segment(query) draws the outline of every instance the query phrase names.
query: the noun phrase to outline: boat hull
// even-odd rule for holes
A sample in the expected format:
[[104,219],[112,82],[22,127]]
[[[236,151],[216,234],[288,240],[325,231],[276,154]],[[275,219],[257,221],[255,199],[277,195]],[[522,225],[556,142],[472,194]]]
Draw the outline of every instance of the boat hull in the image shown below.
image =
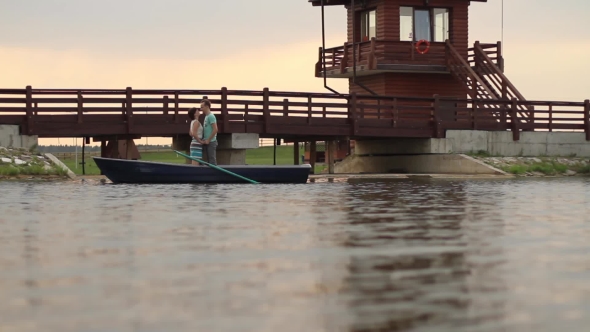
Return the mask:
[[[93,157],[96,164],[103,174],[114,183],[250,183],[240,178],[208,166],[198,166],[187,164],[180,164],[132,160]],[[311,165],[304,165],[217,165],[229,171],[261,183],[306,183],[310,174]]]

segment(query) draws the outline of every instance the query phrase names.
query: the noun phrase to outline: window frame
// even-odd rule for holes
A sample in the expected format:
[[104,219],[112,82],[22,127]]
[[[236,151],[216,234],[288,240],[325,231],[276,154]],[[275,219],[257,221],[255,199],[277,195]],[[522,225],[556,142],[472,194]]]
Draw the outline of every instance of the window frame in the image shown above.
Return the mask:
[[[378,12],[376,7],[372,8],[368,8],[356,11],[356,15],[355,19],[357,23],[355,24],[356,26],[354,29],[356,37],[357,42],[363,42],[370,41],[373,37],[377,39],[377,12]],[[368,32],[370,31],[370,13],[374,11],[375,23],[374,21],[375,27],[375,35],[370,37],[370,33],[366,33],[368,38],[367,40],[363,40],[364,36],[363,35],[363,16],[367,16],[365,29],[366,28]]]
[[[453,8],[451,7],[437,6],[429,6],[427,7],[423,6],[399,5],[398,15],[401,23],[401,7],[408,7],[412,9],[412,40],[409,42],[417,42],[416,35],[416,18],[415,14],[417,10],[425,10],[429,12],[430,27],[430,43],[443,43],[446,41],[433,41],[435,38],[435,20],[434,13],[435,9],[445,9],[448,14],[448,38],[452,43],[453,22],[452,18]],[[399,40],[402,41],[409,41],[407,40],[402,40],[401,31],[401,26]]]

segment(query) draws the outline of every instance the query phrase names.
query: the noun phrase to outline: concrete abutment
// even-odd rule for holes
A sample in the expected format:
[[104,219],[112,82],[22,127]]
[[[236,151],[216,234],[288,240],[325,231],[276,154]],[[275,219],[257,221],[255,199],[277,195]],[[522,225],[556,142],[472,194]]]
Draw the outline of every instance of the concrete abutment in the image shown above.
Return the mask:
[[536,157],[540,156],[571,157],[590,157],[590,142],[586,141],[584,133],[562,132],[520,132],[520,141],[513,141],[511,132],[464,130],[448,130],[445,138],[403,138],[355,141],[355,153],[335,165],[335,173],[416,173],[449,174],[507,174],[502,171],[465,155],[469,153],[485,153],[491,155],[510,157],[524,156]]
[[38,146],[38,136],[34,135],[24,135],[20,133],[20,125],[8,125],[0,124],[0,146],[8,148],[23,148],[29,150],[34,147]]

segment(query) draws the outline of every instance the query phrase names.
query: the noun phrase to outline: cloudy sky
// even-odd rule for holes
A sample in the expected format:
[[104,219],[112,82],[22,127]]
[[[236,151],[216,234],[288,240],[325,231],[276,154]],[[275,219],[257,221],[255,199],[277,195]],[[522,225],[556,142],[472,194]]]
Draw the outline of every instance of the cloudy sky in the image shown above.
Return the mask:
[[[217,0],[213,1],[195,0],[0,0],[0,87],[20,87],[28,85],[38,88],[122,88],[129,86],[136,88],[216,89],[225,86],[231,89],[261,89],[265,87],[277,90],[324,91],[322,79],[312,77],[318,49],[321,44],[321,8],[311,6],[306,0]],[[565,100],[580,101],[589,98],[590,50],[590,0],[506,0],[504,6],[504,52],[507,76],[528,100]],[[501,0],[489,0],[488,3],[473,3],[470,8],[470,41],[495,42],[501,40]],[[327,47],[341,45],[346,39],[344,8],[327,7],[326,12]],[[329,84],[340,91],[346,91],[346,80],[332,79]]]

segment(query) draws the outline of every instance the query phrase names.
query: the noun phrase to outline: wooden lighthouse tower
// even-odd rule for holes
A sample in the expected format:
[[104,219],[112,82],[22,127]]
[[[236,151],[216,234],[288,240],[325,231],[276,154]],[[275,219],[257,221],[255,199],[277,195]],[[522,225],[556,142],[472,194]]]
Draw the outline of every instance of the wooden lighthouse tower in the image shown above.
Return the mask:
[[524,100],[524,98],[509,81],[503,73],[502,47],[500,42],[488,44],[478,42],[469,46],[469,7],[472,1],[487,2],[487,0],[308,0],[314,6],[346,6],[348,19],[346,43],[335,47],[320,48],[319,57],[315,70],[315,77],[349,79],[349,93],[395,96],[430,97],[437,95],[444,98],[505,100],[510,99]]

